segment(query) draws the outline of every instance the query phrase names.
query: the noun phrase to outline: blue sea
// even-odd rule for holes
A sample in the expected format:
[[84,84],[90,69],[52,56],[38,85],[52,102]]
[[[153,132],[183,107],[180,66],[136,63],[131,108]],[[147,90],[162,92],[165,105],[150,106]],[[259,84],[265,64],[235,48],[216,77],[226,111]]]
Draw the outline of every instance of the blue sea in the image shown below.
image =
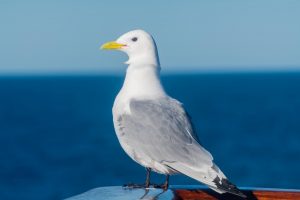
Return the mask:
[[[113,129],[111,108],[115,97],[122,84],[124,77],[120,76],[30,76],[26,77],[0,77],[0,200],[49,200],[66,198],[96,187],[103,186],[121,185],[130,182],[142,183],[145,178],[145,169],[134,162],[124,153],[119,144]],[[300,73],[230,73],[226,74],[206,74],[164,75],[162,79],[166,89],[169,94],[183,103],[192,117],[202,144],[213,154],[215,161],[232,182],[239,186],[289,188],[300,189]],[[195,180],[179,175],[170,178],[171,184],[199,184]],[[156,174],[152,176],[153,181],[159,183],[165,181],[163,176]]]

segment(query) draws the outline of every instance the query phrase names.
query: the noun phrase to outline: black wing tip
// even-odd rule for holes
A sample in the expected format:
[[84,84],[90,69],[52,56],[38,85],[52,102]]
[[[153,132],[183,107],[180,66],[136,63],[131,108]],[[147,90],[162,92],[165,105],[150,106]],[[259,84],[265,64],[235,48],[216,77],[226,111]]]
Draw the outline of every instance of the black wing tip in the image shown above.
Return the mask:
[[233,184],[227,179],[225,178],[221,179],[217,176],[213,181],[216,185],[218,189],[225,191],[232,194],[236,195],[245,199],[248,197],[243,193]]

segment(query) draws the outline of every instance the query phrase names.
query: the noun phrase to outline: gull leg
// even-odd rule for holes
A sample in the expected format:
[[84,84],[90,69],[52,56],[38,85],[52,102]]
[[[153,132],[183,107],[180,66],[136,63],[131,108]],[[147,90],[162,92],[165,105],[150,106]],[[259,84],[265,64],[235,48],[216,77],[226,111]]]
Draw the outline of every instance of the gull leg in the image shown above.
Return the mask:
[[151,168],[146,168],[147,172],[146,177],[145,187],[148,188],[150,185],[150,180]]
[[151,168],[146,168],[147,173],[146,174],[146,179],[145,184],[133,184],[135,183],[124,184],[123,187],[128,188],[133,188],[131,189],[136,188],[149,188],[150,184],[150,178]]
[[169,186],[169,174],[166,175],[166,180],[164,184],[162,186],[163,190],[167,190]]
[[158,185],[154,185],[153,184],[154,188],[159,188],[165,190],[167,190],[169,186],[169,176],[167,173],[166,178],[166,180],[164,184]]

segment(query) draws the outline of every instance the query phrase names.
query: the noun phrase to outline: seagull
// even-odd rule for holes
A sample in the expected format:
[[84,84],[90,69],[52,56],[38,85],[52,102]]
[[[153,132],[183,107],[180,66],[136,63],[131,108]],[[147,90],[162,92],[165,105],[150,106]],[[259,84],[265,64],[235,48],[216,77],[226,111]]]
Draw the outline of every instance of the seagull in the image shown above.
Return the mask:
[[[180,173],[190,177],[206,185],[218,193],[230,193],[244,198],[246,197],[235,185],[230,182],[219,168],[213,161],[213,157],[200,143],[189,115],[184,108],[182,103],[169,96],[164,89],[160,80],[160,63],[156,44],[152,36],[143,30],[133,30],[122,35],[116,41],[108,42],[102,45],[100,49],[113,50],[118,50],[126,53],[130,59],[124,64],[128,65],[124,82],[122,87],[115,99],[112,111],[115,131],[120,144],[129,157],[146,168],[147,172],[146,177],[146,182],[142,186],[146,188],[150,188],[150,175],[151,171],[166,175],[166,180],[164,184],[155,186],[167,190],[169,185],[169,175]],[[132,183],[132,187],[139,186]]]

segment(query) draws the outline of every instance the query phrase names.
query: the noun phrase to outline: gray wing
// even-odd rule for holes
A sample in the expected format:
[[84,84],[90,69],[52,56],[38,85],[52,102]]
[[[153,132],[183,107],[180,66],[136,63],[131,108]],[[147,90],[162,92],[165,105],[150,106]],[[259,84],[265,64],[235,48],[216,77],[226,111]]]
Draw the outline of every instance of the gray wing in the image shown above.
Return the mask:
[[152,100],[132,100],[130,103],[130,114],[125,114],[119,117],[119,123],[121,135],[133,149],[141,155],[145,154],[157,162],[183,162],[192,165],[196,165],[206,163],[210,165],[212,164],[212,155],[199,145],[198,138],[194,130],[189,117],[180,103],[174,99],[168,98],[162,98],[164,99]]

